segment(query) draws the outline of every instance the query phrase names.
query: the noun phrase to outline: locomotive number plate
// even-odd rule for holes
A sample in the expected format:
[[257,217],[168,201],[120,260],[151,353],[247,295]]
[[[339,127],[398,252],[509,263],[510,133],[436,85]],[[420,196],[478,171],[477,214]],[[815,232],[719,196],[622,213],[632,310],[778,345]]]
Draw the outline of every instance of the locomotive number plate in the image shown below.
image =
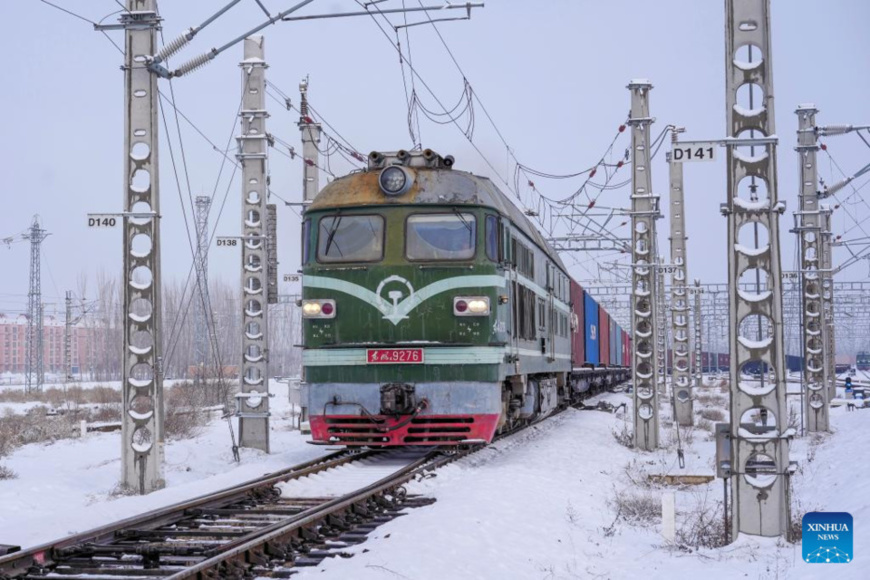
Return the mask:
[[424,361],[424,356],[423,349],[419,348],[414,348],[410,349],[367,349],[367,364],[422,364]]

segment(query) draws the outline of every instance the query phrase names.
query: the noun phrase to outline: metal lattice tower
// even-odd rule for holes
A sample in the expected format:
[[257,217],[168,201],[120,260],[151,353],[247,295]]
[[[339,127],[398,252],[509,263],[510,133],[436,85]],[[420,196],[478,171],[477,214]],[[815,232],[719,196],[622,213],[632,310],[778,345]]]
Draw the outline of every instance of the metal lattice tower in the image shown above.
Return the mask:
[[197,245],[195,259],[196,290],[197,294],[194,300],[194,363],[197,369],[193,379],[197,385],[203,380],[208,363],[209,353],[209,331],[208,320],[210,316],[209,307],[210,303],[208,285],[208,259],[209,239],[208,218],[212,200],[207,196],[197,196],[195,200],[195,227],[197,239]]
[[305,202],[312,202],[319,191],[319,170],[318,166],[319,144],[321,140],[321,124],[313,122],[309,114],[309,110],[307,98],[308,86],[308,78],[301,80],[299,87],[300,93],[300,119],[298,124],[301,134],[303,149],[303,198]]
[[[730,400],[731,432],[732,536],[735,540],[740,533],[777,537],[788,530],[789,442],[790,432],[786,432],[787,416],[782,321],[782,283],[779,241],[779,215],[785,207],[777,199],[776,151],[769,0],[726,0],[726,112],[728,137],[742,139],[743,151],[732,142],[727,149],[727,201],[722,208],[728,223],[729,310],[731,395]],[[744,364],[758,362],[763,369],[760,382],[741,380]],[[743,87],[750,99],[749,108],[738,103],[738,92]],[[756,284],[752,290],[738,290],[738,283],[743,279]],[[757,104],[751,100],[759,90],[761,99]],[[766,189],[767,197],[759,196],[759,189]],[[767,371],[772,369],[774,376],[768,380]]]
[[632,80],[627,87],[631,92],[631,110],[629,122],[632,132],[632,189],[631,193],[632,255],[631,326],[633,333],[632,371],[634,414],[634,446],[644,450],[652,450],[658,448],[658,390],[656,318],[657,302],[656,273],[657,267],[655,221],[659,214],[658,197],[652,194],[650,167],[650,126],[653,120],[649,115],[649,95],[652,85],[645,80]]
[[269,412],[268,387],[269,367],[268,318],[269,258],[267,238],[267,137],[265,124],[268,114],[265,108],[265,84],[264,37],[252,36],[244,39],[244,59],[240,64],[242,75],[243,106],[241,112],[241,134],[238,138],[239,152],[237,156],[243,168],[242,233],[242,347],[239,402],[238,407],[240,446],[254,448],[269,452]]
[[35,215],[28,233],[22,236],[29,241],[31,250],[30,261],[27,324],[27,338],[25,348],[25,393],[41,391],[44,383],[44,349],[43,306],[41,292],[41,243],[48,235],[47,231],[41,227],[39,215]]
[[798,218],[795,231],[799,237],[801,257],[801,276],[803,327],[803,352],[804,364],[803,383],[806,390],[804,399],[806,427],[809,432],[829,431],[829,417],[827,347],[828,338],[827,317],[822,301],[822,285],[823,275],[820,271],[822,258],[821,236],[821,215],[818,205],[817,187],[818,181],[817,154],[819,147],[815,130],[815,116],[818,111],[813,105],[802,105],[795,111],[799,121],[797,150],[799,158],[800,186],[800,210],[795,214]]
[[[674,399],[675,419],[680,426],[693,425],[693,410],[690,359],[689,311],[687,281],[687,259],[685,223],[685,209],[683,183],[683,166],[669,155],[670,246],[672,271],[671,290],[671,322],[672,334],[671,339],[672,361],[672,391]],[[674,146],[677,142],[677,129],[672,134]]]
[[125,31],[125,175],[123,261],[123,348],[122,379],[123,402],[122,425],[122,485],[143,494],[163,487],[164,418],[161,343],[161,312],[158,147],[158,97],[157,78],[146,66],[145,57],[158,53],[157,34],[161,25],[155,0],[126,0],[126,10],[119,16]]

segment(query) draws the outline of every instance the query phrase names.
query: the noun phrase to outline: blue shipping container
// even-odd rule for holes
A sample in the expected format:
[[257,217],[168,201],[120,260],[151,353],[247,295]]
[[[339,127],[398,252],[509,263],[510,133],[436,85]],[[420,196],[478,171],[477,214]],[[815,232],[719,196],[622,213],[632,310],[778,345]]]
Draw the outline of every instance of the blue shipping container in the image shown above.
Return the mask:
[[600,364],[599,355],[599,310],[598,305],[590,295],[584,291],[585,352],[586,358],[586,362],[596,365]]

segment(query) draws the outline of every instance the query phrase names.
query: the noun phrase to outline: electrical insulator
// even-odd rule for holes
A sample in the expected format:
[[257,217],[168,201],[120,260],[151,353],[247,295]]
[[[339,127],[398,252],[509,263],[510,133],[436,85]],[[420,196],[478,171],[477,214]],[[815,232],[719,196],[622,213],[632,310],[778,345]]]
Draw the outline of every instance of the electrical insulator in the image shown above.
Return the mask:
[[620,133],[624,132],[625,128],[626,130],[626,125],[622,124],[624,125],[620,125],[618,130],[619,130]]
[[595,168],[593,168],[590,173],[589,176],[590,179],[595,176],[597,169]]

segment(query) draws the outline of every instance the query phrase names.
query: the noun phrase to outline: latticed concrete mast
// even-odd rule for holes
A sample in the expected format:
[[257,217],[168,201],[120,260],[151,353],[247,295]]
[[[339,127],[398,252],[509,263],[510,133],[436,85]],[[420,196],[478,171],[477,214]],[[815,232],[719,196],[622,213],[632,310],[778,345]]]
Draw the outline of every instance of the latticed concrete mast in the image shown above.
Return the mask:
[[242,75],[242,87],[241,134],[238,138],[239,148],[238,158],[243,167],[242,234],[242,353],[238,410],[240,438],[240,446],[254,448],[269,452],[269,400],[268,396],[269,354],[268,295],[270,262],[268,253],[267,226],[268,211],[267,204],[267,139],[265,123],[268,116],[265,106],[265,82],[264,39],[261,35],[244,39],[244,59],[240,64]]
[[631,92],[631,113],[628,122],[632,132],[632,189],[631,193],[632,263],[631,326],[633,333],[632,372],[634,412],[634,446],[644,450],[652,450],[658,447],[658,401],[657,340],[656,233],[655,222],[659,212],[658,199],[652,192],[650,169],[650,126],[653,121],[649,114],[649,94],[653,86],[646,80],[632,80],[627,87]]
[[157,53],[157,35],[160,23],[155,0],[128,0],[120,18],[125,31],[125,184],[123,230],[123,352],[122,375],[123,410],[122,419],[122,485],[144,494],[164,486],[163,465],[163,387],[161,347],[161,306],[158,147],[158,102],[157,77],[146,67],[147,58]]
[[[727,149],[727,199],[722,209],[727,218],[728,240],[731,410],[732,537],[736,539],[740,533],[767,536],[783,535],[788,528],[789,440],[785,395],[781,268],[779,242],[779,216],[785,207],[778,201],[777,186],[769,0],[726,0],[726,112],[728,137],[742,139],[740,149],[732,142]],[[747,363],[757,363],[763,371],[759,381],[743,380],[742,374]],[[750,98],[748,107],[738,103],[738,91],[742,86]],[[737,284],[749,281],[751,290],[740,290]],[[760,93],[760,103],[751,100]]]

